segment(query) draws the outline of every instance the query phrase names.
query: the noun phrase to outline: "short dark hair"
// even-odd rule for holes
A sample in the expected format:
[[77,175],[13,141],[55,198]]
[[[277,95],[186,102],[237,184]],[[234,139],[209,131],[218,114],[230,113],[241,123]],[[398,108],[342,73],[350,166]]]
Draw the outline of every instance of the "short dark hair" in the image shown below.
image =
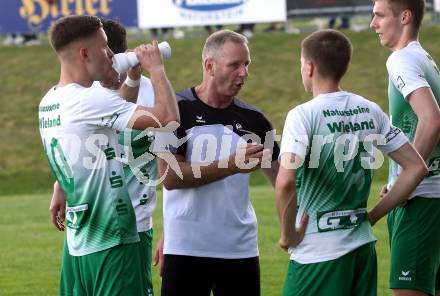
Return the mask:
[[413,27],[417,32],[420,29],[424,15],[425,10],[426,2],[425,0],[372,0],[374,4],[377,1],[385,1],[390,4],[392,10],[395,16],[407,9],[411,11],[413,16]]
[[126,51],[128,47],[127,44],[126,34],[127,36],[126,30],[120,23],[114,20],[108,19],[101,19],[103,27],[108,39],[108,45],[111,50],[115,53],[122,53]]
[[80,39],[89,37],[102,27],[101,22],[99,18],[94,16],[80,15],[73,16],[69,16],[61,18],[54,22],[49,31],[49,37],[51,45],[57,53],[68,45],[73,42]]
[[346,72],[352,55],[352,45],[348,38],[342,33],[335,30],[328,29],[326,30],[321,30],[311,34],[303,40],[301,44],[303,57],[314,62],[321,76],[325,78],[330,78],[338,82]]

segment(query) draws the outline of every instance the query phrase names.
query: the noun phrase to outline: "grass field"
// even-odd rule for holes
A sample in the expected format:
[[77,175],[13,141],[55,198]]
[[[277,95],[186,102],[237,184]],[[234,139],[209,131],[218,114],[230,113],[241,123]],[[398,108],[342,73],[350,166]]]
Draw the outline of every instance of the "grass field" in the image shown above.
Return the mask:
[[[51,225],[47,211],[50,198],[50,193],[40,194],[16,195],[0,196],[0,236],[2,240],[0,247],[0,295],[4,296],[13,295],[34,296],[57,295],[60,259],[61,252],[64,235]],[[277,245],[279,234],[278,221],[276,216],[273,190],[268,186],[253,186],[251,196],[257,214],[259,225],[259,239],[261,268],[262,296],[276,296],[280,294],[287,268],[288,256]],[[377,248],[379,269],[379,296],[390,295],[387,289],[388,265],[389,259],[387,235],[384,221],[380,221],[375,228],[375,233],[378,238]],[[161,231],[161,199],[159,199],[154,219],[155,223],[155,242]],[[155,293],[159,296],[160,282],[157,268],[153,268]],[[373,186],[371,196],[373,201],[379,190],[381,184],[377,183]]]

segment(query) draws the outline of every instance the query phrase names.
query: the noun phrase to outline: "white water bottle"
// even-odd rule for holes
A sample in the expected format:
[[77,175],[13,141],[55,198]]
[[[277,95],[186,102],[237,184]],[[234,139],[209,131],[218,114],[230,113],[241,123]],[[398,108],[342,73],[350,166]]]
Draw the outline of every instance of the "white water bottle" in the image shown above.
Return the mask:
[[[113,67],[119,74],[124,73],[130,68],[139,64],[139,60],[134,52],[126,52],[128,53],[123,53],[115,54],[113,57]],[[169,59],[171,56],[171,48],[168,42],[165,41],[158,44],[158,47],[160,51],[163,58],[164,59]]]

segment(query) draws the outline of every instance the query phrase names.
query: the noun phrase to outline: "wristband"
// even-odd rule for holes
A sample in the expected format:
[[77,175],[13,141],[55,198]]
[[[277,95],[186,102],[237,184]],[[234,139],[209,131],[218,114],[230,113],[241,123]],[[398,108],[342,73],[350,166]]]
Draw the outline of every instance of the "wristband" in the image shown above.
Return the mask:
[[124,83],[129,87],[134,88],[139,86],[140,84],[140,80],[142,79],[134,80],[127,76],[125,81]]

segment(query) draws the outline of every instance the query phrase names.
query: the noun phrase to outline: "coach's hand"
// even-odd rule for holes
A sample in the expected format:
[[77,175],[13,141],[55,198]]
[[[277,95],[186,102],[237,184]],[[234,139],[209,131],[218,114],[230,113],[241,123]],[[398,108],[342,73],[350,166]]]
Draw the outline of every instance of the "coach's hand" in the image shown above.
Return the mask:
[[233,168],[234,171],[238,173],[248,173],[255,170],[259,168],[263,160],[263,157],[268,155],[271,157],[270,151],[268,149],[264,149],[264,146],[261,144],[251,143],[247,143],[249,144],[239,145],[235,153],[230,155],[229,160],[229,167]]
[[65,227],[64,225],[66,206],[66,202],[63,191],[62,190],[57,181],[56,183],[55,181],[54,186],[53,193],[49,209],[49,211],[51,218],[52,224],[60,231],[64,231]]
[[163,231],[157,244],[154,258],[153,265],[156,266],[159,264],[160,270],[160,275],[162,278],[163,274],[164,255],[163,253],[164,241],[164,236]]

